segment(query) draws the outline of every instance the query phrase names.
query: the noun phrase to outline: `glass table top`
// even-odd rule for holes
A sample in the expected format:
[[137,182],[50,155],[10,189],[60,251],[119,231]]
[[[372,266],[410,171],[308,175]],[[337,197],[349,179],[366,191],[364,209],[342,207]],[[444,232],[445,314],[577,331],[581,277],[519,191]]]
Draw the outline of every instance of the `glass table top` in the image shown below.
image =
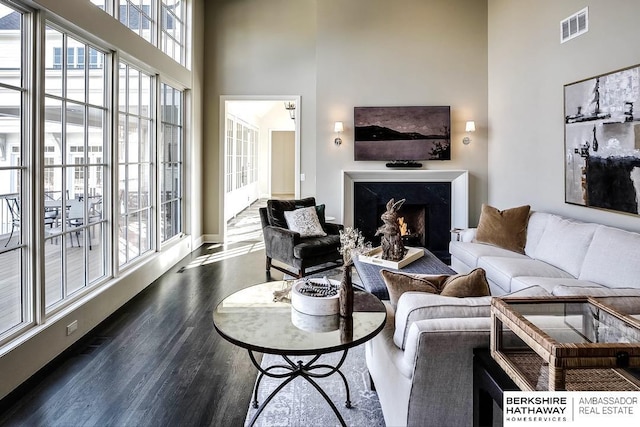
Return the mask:
[[360,344],[372,338],[383,328],[386,318],[386,311],[384,305],[377,297],[363,291],[354,291],[354,312],[351,319],[343,319],[339,315],[315,316],[301,313],[292,308],[288,300],[278,302],[274,301],[274,292],[285,289],[287,281],[276,281],[256,285],[243,289],[232,294],[219,303],[213,313],[214,327],[224,338],[237,345],[251,350],[275,354],[298,355],[312,355],[347,349]]
[[571,302],[561,301],[553,302],[519,303],[509,303],[513,310],[540,330],[559,343],[563,344],[576,343],[582,344],[591,343],[640,343],[640,329],[634,323],[620,317],[612,310],[593,304],[589,301],[579,301]]

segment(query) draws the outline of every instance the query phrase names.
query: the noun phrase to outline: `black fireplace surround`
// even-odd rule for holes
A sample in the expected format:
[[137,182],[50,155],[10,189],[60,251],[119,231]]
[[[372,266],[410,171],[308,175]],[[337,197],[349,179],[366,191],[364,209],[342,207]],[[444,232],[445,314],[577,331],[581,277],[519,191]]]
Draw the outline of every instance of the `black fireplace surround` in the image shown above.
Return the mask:
[[[387,202],[392,198],[396,200],[407,199],[399,212],[399,216],[403,217],[403,209],[414,210],[418,207],[424,209],[425,214],[417,217],[424,218],[425,224],[409,224],[415,229],[424,229],[425,233],[420,242],[424,241],[425,247],[446,263],[450,261],[448,247],[451,237],[451,182],[354,182],[354,226],[361,231],[365,238],[376,246],[380,245],[380,236],[375,236],[376,231],[382,224],[381,215],[385,211]],[[417,246],[417,241],[413,240],[404,243],[408,246]]]

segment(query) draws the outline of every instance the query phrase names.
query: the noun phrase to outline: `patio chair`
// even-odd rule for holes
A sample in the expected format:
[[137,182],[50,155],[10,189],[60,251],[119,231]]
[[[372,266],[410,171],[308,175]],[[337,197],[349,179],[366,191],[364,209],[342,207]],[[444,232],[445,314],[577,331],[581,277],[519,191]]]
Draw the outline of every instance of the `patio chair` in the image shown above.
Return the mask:
[[21,224],[20,207],[19,198],[17,197],[6,197],[5,200],[7,204],[8,210],[11,217],[11,230],[10,235],[4,247],[7,247],[12,238],[15,230],[18,229],[19,231]]
[[[67,217],[66,221],[69,229],[74,230],[75,228],[75,233],[71,234],[71,246],[73,246],[73,234],[75,234],[78,245],[80,248],[79,234],[80,236],[81,228],[85,223],[84,201],[76,199],[70,199],[68,202]],[[92,250],[91,239],[91,232],[89,227],[87,227],[89,235],[89,249]]]

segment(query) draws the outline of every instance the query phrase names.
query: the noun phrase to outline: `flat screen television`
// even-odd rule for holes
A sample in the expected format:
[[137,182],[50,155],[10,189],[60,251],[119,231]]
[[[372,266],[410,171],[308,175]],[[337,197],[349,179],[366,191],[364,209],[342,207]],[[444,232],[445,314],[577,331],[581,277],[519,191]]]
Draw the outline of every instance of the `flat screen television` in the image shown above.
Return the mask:
[[436,160],[451,160],[450,141],[450,106],[410,106],[408,107],[354,107],[354,157],[356,161],[397,161]]

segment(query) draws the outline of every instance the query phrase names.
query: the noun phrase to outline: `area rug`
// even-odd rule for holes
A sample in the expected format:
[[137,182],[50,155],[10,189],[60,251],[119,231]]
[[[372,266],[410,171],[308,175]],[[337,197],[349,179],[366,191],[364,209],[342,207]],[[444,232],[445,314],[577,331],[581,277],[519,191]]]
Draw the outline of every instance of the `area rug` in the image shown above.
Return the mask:
[[[351,408],[345,408],[345,391],[344,384],[338,374],[316,381],[332,400],[348,426],[384,427],[385,425],[377,394],[370,389],[367,369],[365,364],[364,345],[350,349],[341,370],[346,376],[350,388]],[[256,421],[255,426],[268,427],[321,427],[340,426],[339,422],[331,408],[314,387],[300,376],[284,387],[265,408]],[[280,380],[264,377],[259,388],[258,399],[261,403],[281,382]],[[261,366],[265,367],[282,361],[281,356],[264,354]],[[342,352],[324,355],[320,360],[335,365],[340,359]],[[250,404],[245,423],[246,427],[256,410]],[[308,360],[308,356],[295,359]]]

